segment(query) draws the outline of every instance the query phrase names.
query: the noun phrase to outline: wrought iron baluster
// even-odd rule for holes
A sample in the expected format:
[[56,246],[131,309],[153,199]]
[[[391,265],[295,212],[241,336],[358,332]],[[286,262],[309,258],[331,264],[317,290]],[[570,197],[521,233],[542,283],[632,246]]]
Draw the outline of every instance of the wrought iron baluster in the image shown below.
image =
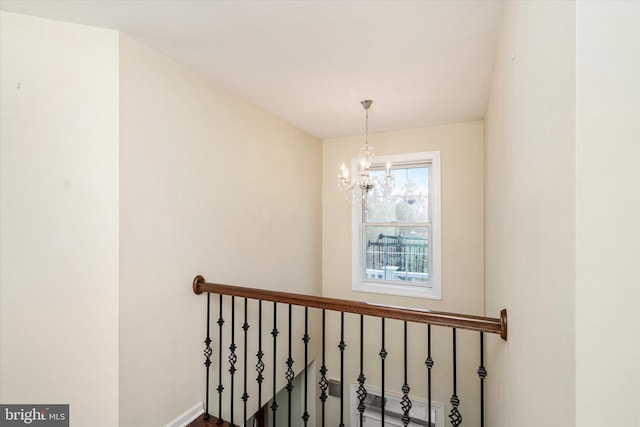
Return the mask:
[[[295,377],[292,342],[293,305],[305,306],[304,347],[305,376],[301,396],[304,400],[301,418],[306,426],[314,410],[309,411],[309,390],[308,378],[309,348],[308,307],[321,309],[323,313],[322,326],[322,361],[320,385],[322,406],[322,424],[325,425],[326,408],[329,386],[326,361],[326,310],[340,311],[340,339],[338,347],[340,352],[340,385],[336,394],[340,393],[340,417],[339,426],[345,426],[345,394],[345,377],[349,376],[345,366],[345,312],[360,315],[360,369],[354,391],[358,398],[357,407],[361,425],[364,420],[363,414],[366,410],[365,402],[369,399],[367,379],[364,373],[364,314],[381,318],[382,328],[381,332],[382,344],[379,355],[381,359],[382,404],[381,409],[383,426],[390,415],[386,414],[385,377],[385,366],[388,355],[385,346],[385,316],[402,321],[404,328],[404,378],[401,400],[403,425],[409,427],[412,405],[408,380],[408,322],[427,323],[428,354],[425,363],[427,370],[428,423],[434,425],[432,381],[434,362],[432,358],[431,323],[452,328],[452,370],[453,388],[450,400],[449,422],[455,427],[462,425],[461,402],[457,392],[457,328],[480,332],[480,361],[477,371],[480,382],[480,427],[485,426],[485,386],[487,374],[484,358],[484,333],[499,334],[506,341],[506,316],[503,310],[499,319],[432,312],[425,312],[397,307],[381,307],[350,301],[249,289],[206,283],[199,275],[194,282],[193,289],[196,294],[207,292],[207,317],[204,355],[206,371],[205,385],[206,389],[204,419],[210,419],[218,415],[218,424],[234,424],[238,415],[235,406],[235,397],[240,397],[244,403],[242,419],[246,420],[248,413],[254,412],[249,408],[248,381],[248,311],[249,299],[257,299],[259,304],[259,338],[256,369],[258,386],[258,411],[262,403],[262,387],[265,364],[262,343],[262,298],[274,304],[273,312],[274,318],[272,331],[274,359],[278,359],[277,351],[278,321],[277,305],[288,304],[288,356],[285,363],[285,385],[288,392],[288,402],[292,401]],[[211,293],[217,293],[219,297],[219,315],[217,322],[219,329],[218,404],[219,410],[216,415],[215,403],[210,400],[214,385],[211,370],[216,350],[213,344]],[[236,339],[236,310],[235,297],[244,298],[244,323],[238,323],[238,327],[243,329],[244,352],[239,354]],[[273,396],[266,396],[265,400],[270,400],[275,424],[278,405],[276,400],[278,384],[282,384],[282,377],[277,377],[278,361],[274,360],[274,372]],[[241,356],[244,364],[243,391],[237,390],[235,377]],[[224,341],[224,309],[230,312],[230,336]],[[225,395],[231,404],[224,422],[222,404]],[[221,360],[224,342],[229,347],[228,361]],[[227,363],[230,376],[223,381],[221,366]],[[292,424],[292,410],[289,404],[288,425]],[[231,307],[224,308],[224,298],[231,302]],[[266,411],[261,411],[263,419]]]
[[360,426],[362,426],[364,421],[364,414],[365,406],[364,402],[367,396],[367,391],[364,384],[365,384],[366,378],[363,373],[364,361],[364,316],[360,314],[360,372],[358,378],[358,382],[359,384],[357,392],[358,400],[359,403],[357,408],[359,413]]
[[325,406],[327,398],[328,382],[326,375],[328,371],[327,370],[325,362],[325,327],[326,313],[324,308],[322,311],[322,365],[320,369],[320,379],[319,383],[321,392],[320,396],[321,404],[321,426],[325,427]]
[[434,363],[431,354],[431,327],[430,323],[427,327],[427,338],[428,352],[425,364],[428,370],[428,380],[427,384],[428,396],[428,426],[432,427],[432,418],[431,414],[432,406],[432,370]]
[[235,353],[237,347],[235,343],[235,296],[231,296],[231,343],[229,347],[230,352],[229,359],[230,366],[229,370],[230,376],[230,426],[233,427],[234,425],[234,381],[236,370],[235,364],[237,361],[237,357]]
[[262,348],[262,334],[263,330],[262,325],[262,300],[258,300],[258,305],[259,310],[258,317],[258,351],[256,355],[257,359],[256,369],[258,376],[257,374],[256,380],[258,384],[258,411],[260,411],[262,407],[262,384],[264,379],[263,374],[265,367],[263,360],[262,361],[264,354]]
[[218,395],[219,413],[217,424],[222,424],[222,395],[224,388],[222,384],[222,348],[223,326],[224,322],[223,315],[223,297],[221,293],[219,296],[219,317],[217,323],[219,327],[219,384],[217,388]]
[[344,351],[346,347],[346,344],[344,340],[344,312],[341,312],[341,327],[340,325],[341,333],[341,340],[338,347],[340,350],[340,390],[341,388],[340,397],[340,422],[339,426],[344,427]]
[[456,328],[453,328],[453,389],[453,393],[450,401],[452,408],[449,417],[453,426],[455,427],[459,426],[462,422],[462,416],[458,409],[460,401],[457,395],[457,384],[456,347]]
[[480,426],[484,427],[484,393],[484,382],[487,375],[487,372],[484,365],[484,339],[483,332],[480,332],[480,365],[477,371],[478,375],[480,379]]
[[304,373],[304,411],[302,417],[301,417],[304,423],[304,426],[307,426],[308,421],[310,417],[308,410],[308,344],[310,340],[310,337],[308,333],[308,307],[305,306],[304,312],[305,314],[305,333],[303,337],[304,347],[304,366],[305,364]]
[[210,419],[209,404],[209,392],[210,374],[211,356],[213,351],[210,345],[212,341],[210,337],[210,295],[208,292],[207,297],[207,309],[206,338],[204,342],[206,346],[204,352],[205,360],[204,364],[206,368],[206,405],[204,419],[206,420]]
[[403,396],[401,400],[401,406],[403,410],[402,422],[405,427],[407,427],[410,421],[410,417],[409,414],[412,407],[412,403],[408,395],[410,391],[410,388],[408,384],[408,379],[407,342],[407,323],[405,320],[404,323],[404,383],[402,387]]
[[385,318],[381,318],[381,349],[379,353],[381,360],[381,398],[382,402],[381,415],[381,426],[384,427],[385,423],[385,408],[386,404],[385,393],[385,360],[388,354],[385,347]]
[[244,386],[242,398],[243,402],[243,425],[247,419],[247,402],[249,398],[247,391],[247,376],[248,372],[247,365],[247,350],[248,344],[247,333],[249,328],[248,319],[248,312],[247,308],[248,300],[245,296],[244,301],[244,322],[242,327],[244,332]]
[[277,389],[276,386],[277,357],[277,337],[279,333],[277,326],[277,304],[275,301],[273,304],[273,328],[271,334],[273,338],[273,377],[272,384],[273,392],[272,397],[273,401],[271,406],[273,421],[273,425],[276,426],[276,412],[278,408],[276,396]]
[[287,413],[288,427],[291,427],[292,415],[292,408],[291,408],[293,386],[294,372],[292,368],[294,362],[292,358],[292,306],[293,305],[289,304],[288,309],[288,358],[286,362],[287,368],[285,377],[287,381],[286,387],[288,400],[288,411]]

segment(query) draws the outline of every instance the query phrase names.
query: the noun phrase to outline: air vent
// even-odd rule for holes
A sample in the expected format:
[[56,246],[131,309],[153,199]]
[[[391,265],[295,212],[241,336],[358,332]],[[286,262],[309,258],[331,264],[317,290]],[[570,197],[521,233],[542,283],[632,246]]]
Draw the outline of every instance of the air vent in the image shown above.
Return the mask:
[[[429,426],[428,419],[428,403],[424,400],[411,397],[412,403],[412,407],[410,414],[411,420],[408,426],[444,427],[444,405],[432,401],[431,410],[431,426]],[[380,425],[383,402],[381,390],[367,386],[367,397],[365,400],[364,422],[363,427],[367,427],[367,424],[378,427]],[[385,394],[385,427],[390,427],[403,426],[401,419],[403,412],[401,406],[401,395],[396,393],[387,391]],[[351,426],[359,426],[359,414],[357,410],[359,402],[357,395],[358,384],[351,383],[350,390]]]

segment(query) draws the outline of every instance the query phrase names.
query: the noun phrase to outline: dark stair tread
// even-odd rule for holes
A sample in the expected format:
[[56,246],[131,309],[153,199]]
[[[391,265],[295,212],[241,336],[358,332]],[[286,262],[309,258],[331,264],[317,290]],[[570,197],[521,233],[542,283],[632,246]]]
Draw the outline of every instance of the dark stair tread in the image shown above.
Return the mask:
[[216,417],[212,416],[207,420],[204,419],[204,414],[203,414],[186,426],[188,427],[228,427],[231,425],[225,421],[220,424],[217,423],[218,419]]

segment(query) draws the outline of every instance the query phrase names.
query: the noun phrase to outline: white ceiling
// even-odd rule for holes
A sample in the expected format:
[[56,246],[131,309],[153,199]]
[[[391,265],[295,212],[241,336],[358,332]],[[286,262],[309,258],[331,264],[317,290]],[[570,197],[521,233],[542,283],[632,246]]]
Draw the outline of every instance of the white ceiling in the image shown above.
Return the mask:
[[111,0],[0,0],[0,6],[4,10],[119,30],[209,78],[218,85],[251,101],[294,125],[322,138],[340,137],[364,133],[364,112],[359,102],[368,98],[375,100],[370,112],[370,132],[387,131],[483,119],[488,94],[502,2],[487,0],[463,1],[303,1]]

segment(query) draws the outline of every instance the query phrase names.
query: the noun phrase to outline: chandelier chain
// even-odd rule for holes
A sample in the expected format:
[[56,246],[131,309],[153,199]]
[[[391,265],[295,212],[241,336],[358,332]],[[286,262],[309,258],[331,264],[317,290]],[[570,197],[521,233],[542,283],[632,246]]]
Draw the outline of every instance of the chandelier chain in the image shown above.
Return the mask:
[[369,149],[368,146],[368,109],[367,107],[365,110],[366,111],[365,128],[365,145],[366,151],[367,153]]

